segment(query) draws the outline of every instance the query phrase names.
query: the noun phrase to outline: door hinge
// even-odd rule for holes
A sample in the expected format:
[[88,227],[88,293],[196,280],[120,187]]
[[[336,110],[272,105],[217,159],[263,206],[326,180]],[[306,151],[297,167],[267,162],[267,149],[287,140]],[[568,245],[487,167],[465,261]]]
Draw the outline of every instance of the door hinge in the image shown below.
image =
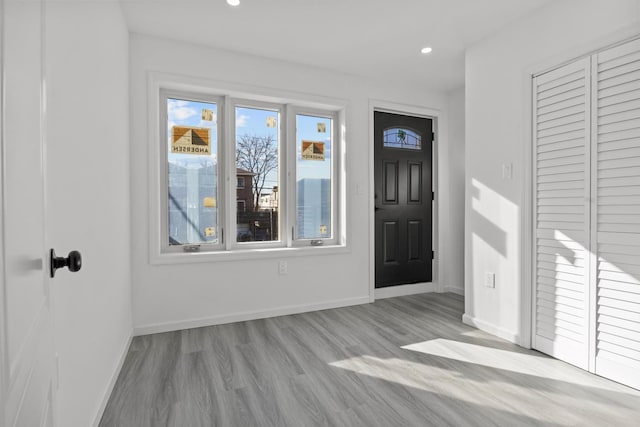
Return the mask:
[[433,251],[431,251],[431,258],[432,260],[435,259],[435,252]]
[[435,192],[432,191],[432,201],[436,200],[435,199]]
[[432,132],[432,141],[435,141],[435,132]]

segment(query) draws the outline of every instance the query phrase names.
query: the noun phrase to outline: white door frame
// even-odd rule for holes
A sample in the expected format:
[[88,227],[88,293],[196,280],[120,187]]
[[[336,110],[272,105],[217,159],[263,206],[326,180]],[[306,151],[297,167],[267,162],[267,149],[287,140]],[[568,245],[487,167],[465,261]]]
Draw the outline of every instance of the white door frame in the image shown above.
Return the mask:
[[[438,165],[439,155],[438,147],[440,142],[446,145],[447,141],[446,131],[447,127],[446,115],[442,110],[438,109],[402,104],[383,100],[369,99],[369,143],[368,174],[369,190],[368,194],[369,228],[369,298],[370,302],[374,302],[376,297],[381,298],[427,292],[429,291],[442,292],[443,257],[440,256],[444,249],[439,234],[439,213],[440,209],[439,198],[440,190],[438,177],[439,173]],[[432,185],[436,194],[433,204],[433,249],[435,253],[432,274],[432,282],[391,287],[383,291],[375,289],[375,210],[374,195],[375,191],[373,183],[375,178],[374,169],[374,115],[375,111],[407,115],[432,119],[434,136],[432,159]]]

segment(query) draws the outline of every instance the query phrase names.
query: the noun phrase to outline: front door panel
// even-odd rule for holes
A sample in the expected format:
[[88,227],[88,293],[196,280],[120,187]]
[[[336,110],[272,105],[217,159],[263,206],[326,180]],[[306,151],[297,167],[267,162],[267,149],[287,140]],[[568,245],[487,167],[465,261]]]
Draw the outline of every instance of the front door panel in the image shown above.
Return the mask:
[[375,176],[376,288],[402,284],[428,282],[432,281],[432,145],[433,141],[432,120],[388,113],[374,112]]

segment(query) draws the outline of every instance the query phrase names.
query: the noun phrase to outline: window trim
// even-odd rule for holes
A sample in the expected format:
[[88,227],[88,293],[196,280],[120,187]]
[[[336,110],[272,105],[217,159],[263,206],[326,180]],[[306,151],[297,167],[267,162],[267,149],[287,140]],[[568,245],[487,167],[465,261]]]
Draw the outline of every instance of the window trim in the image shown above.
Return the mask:
[[[148,195],[146,209],[142,214],[147,218],[147,245],[148,261],[150,265],[163,265],[218,262],[259,259],[276,259],[284,256],[288,257],[332,255],[350,253],[349,232],[346,219],[351,205],[346,192],[347,180],[345,162],[347,151],[345,124],[351,108],[348,100],[307,93],[302,94],[284,89],[272,89],[240,83],[232,83],[172,73],[148,71],[146,85],[146,101],[142,101],[147,109],[146,142],[133,149],[147,151],[146,186]],[[162,208],[163,182],[163,145],[158,144],[165,131],[160,113],[161,91],[176,94],[188,94],[207,101],[211,99],[223,99],[218,105],[218,158],[225,157],[228,143],[222,141],[227,129],[231,129],[231,114],[226,114],[230,98],[247,99],[285,105],[285,119],[291,104],[302,109],[336,112],[338,119],[334,126],[338,137],[335,141],[335,157],[340,159],[340,169],[334,172],[340,181],[336,196],[339,202],[333,209],[336,220],[335,228],[336,244],[326,244],[322,246],[294,246],[291,237],[291,225],[281,231],[286,234],[287,246],[272,248],[240,248],[232,250],[225,248],[195,252],[173,251],[163,251],[163,237],[168,241],[168,228],[162,228],[162,215],[168,215]],[[230,182],[227,175],[221,175],[222,162],[218,161],[218,174],[227,184],[219,184],[218,192],[220,201],[228,199],[228,194],[235,196],[235,180]],[[292,202],[284,196],[283,188],[291,179],[290,173],[281,183],[279,196],[282,206],[289,206]],[[229,230],[220,228],[220,237],[226,241]],[[232,194],[228,192],[229,186],[234,186]],[[219,218],[226,213],[221,210]]]

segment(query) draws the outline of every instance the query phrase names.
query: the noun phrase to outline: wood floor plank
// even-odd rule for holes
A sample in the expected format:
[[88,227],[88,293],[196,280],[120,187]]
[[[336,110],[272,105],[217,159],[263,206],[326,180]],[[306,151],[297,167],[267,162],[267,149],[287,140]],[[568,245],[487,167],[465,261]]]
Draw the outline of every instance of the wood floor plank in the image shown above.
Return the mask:
[[524,349],[461,323],[465,299],[455,294],[423,294],[382,300],[371,304],[144,336],[134,338],[101,421],[100,427],[299,426],[470,426],[637,426],[640,418],[640,392],[593,375],[534,351]]

